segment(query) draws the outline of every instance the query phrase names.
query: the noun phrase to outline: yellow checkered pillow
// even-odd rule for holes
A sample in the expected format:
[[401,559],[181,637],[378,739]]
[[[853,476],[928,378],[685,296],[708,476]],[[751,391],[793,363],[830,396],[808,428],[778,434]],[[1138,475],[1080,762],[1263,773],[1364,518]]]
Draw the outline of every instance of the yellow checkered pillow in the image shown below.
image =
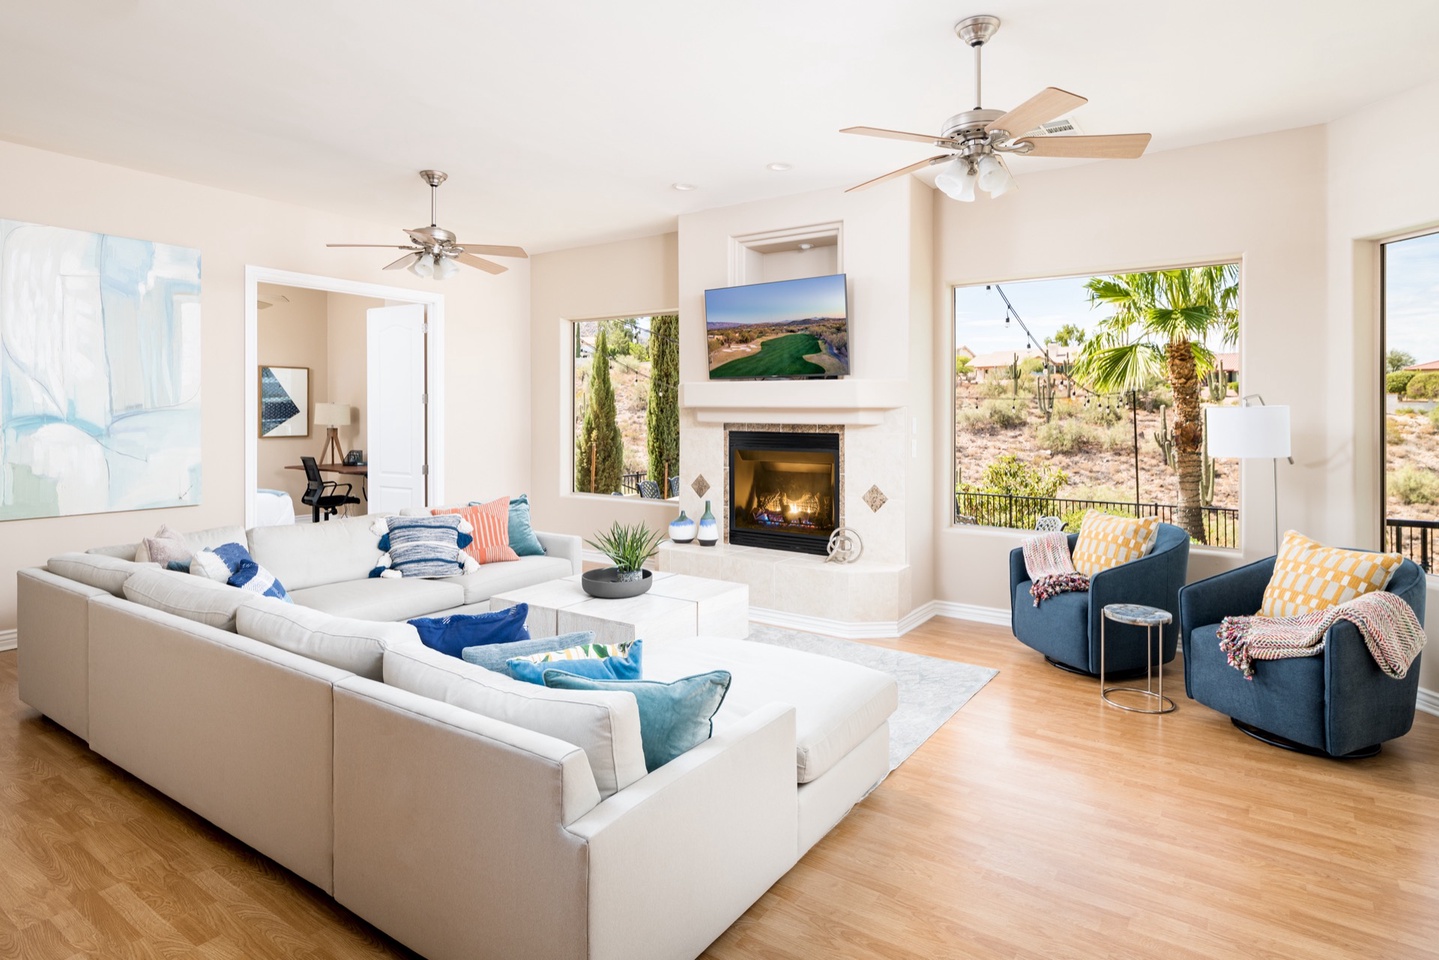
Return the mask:
[[1327,547],[1292,530],[1287,532],[1277,556],[1273,574],[1265,590],[1259,617],[1287,617],[1319,610],[1344,603],[1366,593],[1384,589],[1404,559],[1400,553],[1372,553]]
[[1084,514],[1072,557],[1076,571],[1090,577],[1100,572],[1147,555],[1156,541],[1160,520],[1155,517],[1141,519],[1107,514],[1091,509]]

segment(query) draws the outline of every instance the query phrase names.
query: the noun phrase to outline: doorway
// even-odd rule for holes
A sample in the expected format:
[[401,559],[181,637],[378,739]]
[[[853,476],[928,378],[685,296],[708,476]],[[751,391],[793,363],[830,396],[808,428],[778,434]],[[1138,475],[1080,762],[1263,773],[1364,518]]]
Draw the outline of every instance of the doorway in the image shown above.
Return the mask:
[[[331,426],[316,422],[316,403],[327,420],[339,420],[334,428],[343,450],[366,462],[364,470],[324,478],[351,483],[361,502],[353,511],[385,512],[442,501],[443,453],[443,294],[253,267],[246,268],[245,525],[273,522],[270,494],[260,495],[262,489],[279,489],[290,495],[296,514],[307,519],[310,513],[300,502],[305,476],[299,468],[301,455],[321,458]],[[278,425],[272,404],[262,418],[261,389],[278,375],[297,393],[296,383],[306,385],[305,416],[299,416],[299,404],[280,404],[296,415],[291,423]],[[408,351],[413,360],[397,378],[394,365],[370,359],[376,318],[404,318],[405,324],[386,323],[384,356],[394,355],[397,336],[410,336]],[[384,503],[377,502],[369,471],[376,445],[385,456]],[[330,322],[312,320],[308,333],[284,316],[306,306],[314,317],[317,300]],[[400,486],[395,479],[399,471],[410,471],[409,487]],[[385,431],[402,425],[404,436],[389,436]],[[262,365],[273,368],[267,381]],[[325,312],[326,301],[340,306]]]

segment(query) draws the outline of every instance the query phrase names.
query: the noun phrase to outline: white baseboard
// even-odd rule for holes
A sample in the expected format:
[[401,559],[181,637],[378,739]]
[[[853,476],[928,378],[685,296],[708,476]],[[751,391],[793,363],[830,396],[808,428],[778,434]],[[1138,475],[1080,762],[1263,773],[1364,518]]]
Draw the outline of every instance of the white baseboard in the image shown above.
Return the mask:
[[5,651],[14,650],[17,645],[17,630],[14,628],[0,631],[0,651]]
[[995,608],[969,604],[945,601],[934,601],[930,604],[934,609],[932,615],[953,618],[994,625],[1007,626],[1011,625],[1011,611],[1007,608]]
[[1439,716],[1439,693],[1421,687],[1418,691],[1417,703],[1416,705],[1418,710],[1432,715]]
[[935,616],[942,616],[1007,626],[1010,622],[1009,610],[935,601],[929,601],[896,621],[842,621],[758,607],[751,607],[750,620],[766,624],[847,639],[883,639],[901,637]]

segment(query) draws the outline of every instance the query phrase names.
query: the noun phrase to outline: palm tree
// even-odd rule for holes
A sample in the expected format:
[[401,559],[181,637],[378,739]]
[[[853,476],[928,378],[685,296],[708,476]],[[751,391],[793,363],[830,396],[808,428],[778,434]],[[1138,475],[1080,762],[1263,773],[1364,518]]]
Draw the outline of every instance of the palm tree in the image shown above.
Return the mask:
[[1203,430],[1199,378],[1213,366],[1213,355],[1203,342],[1216,332],[1226,344],[1238,340],[1238,268],[1235,263],[1202,267],[1091,278],[1086,285],[1091,305],[1106,304],[1115,312],[1099,324],[1098,332],[1086,342],[1075,364],[1075,375],[1100,392],[1137,390],[1162,375],[1167,379],[1173,393],[1175,418],[1172,431],[1179,488],[1177,521],[1197,542],[1206,543],[1201,495]]

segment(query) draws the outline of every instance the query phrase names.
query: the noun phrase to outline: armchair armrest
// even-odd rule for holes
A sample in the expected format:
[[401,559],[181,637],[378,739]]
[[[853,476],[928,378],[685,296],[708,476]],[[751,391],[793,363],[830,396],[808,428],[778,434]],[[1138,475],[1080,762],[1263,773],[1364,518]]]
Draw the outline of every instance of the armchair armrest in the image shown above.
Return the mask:
[[1146,556],[1100,572],[1091,578],[1089,619],[1091,640],[1095,643],[1100,635],[1100,620],[1104,606],[1113,603],[1134,603],[1158,608],[1177,614],[1177,596],[1186,576],[1189,548],[1188,534],[1175,535],[1166,532],[1164,524],[1161,528],[1162,541]]

